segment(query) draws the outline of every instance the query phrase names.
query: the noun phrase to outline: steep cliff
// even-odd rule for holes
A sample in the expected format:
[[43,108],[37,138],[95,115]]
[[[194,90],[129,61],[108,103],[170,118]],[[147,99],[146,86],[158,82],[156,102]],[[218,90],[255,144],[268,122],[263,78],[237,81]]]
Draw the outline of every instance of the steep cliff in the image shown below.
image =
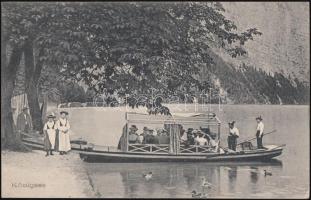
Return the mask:
[[232,59],[222,52],[218,52],[224,60],[237,66],[242,63],[260,68],[271,73],[278,72],[288,76],[289,74],[294,78],[298,78],[299,80],[308,84],[310,83],[310,30],[309,2],[222,2],[225,9],[224,15],[235,22],[239,31],[242,31],[252,27],[258,28],[264,35],[257,37],[252,41],[245,44],[248,51],[248,55],[238,59]]

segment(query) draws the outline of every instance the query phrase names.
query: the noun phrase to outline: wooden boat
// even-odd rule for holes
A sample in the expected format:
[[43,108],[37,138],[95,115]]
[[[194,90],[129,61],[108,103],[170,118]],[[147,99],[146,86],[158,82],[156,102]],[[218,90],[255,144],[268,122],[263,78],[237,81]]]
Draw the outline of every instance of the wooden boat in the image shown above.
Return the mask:
[[[267,161],[282,154],[283,147],[284,145],[266,145],[265,149],[249,148],[248,149],[240,148],[236,151],[216,151],[209,146],[191,145],[186,145],[181,142],[180,133],[181,129],[192,127],[203,129],[202,126],[218,137],[218,141],[220,141],[220,127],[221,123],[215,114],[211,113],[207,114],[197,114],[189,116],[160,116],[131,113],[126,113],[126,122],[119,143],[119,148],[116,147],[95,145],[84,141],[71,141],[72,145],[72,150],[80,154],[81,159],[88,162],[204,162],[249,161]],[[162,126],[169,134],[169,142],[165,144],[151,144],[129,143],[129,128],[131,125],[140,126],[137,124],[141,124],[141,131],[143,126],[157,127]],[[43,141],[29,137],[23,139],[23,142],[27,145],[36,148],[43,149]]]
[[[26,134],[22,133],[23,137],[22,140],[23,144],[32,149],[39,150],[44,150],[44,139],[43,137],[39,135],[34,135]],[[71,150],[75,152],[80,152],[88,149],[89,148],[89,144],[85,140],[81,139],[76,139],[78,140],[71,140]]]
[[232,161],[265,161],[273,158],[282,154],[282,146],[270,145],[265,147],[268,149],[262,150],[256,150],[242,151],[234,153],[201,153],[193,154],[168,154],[144,153],[122,152],[100,151],[96,151],[96,150],[80,152],[80,156],[84,161],[91,162],[204,162],[209,161],[209,162]]
[[[282,147],[286,145],[266,145],[264,149],[251,148],[247,149],[241,148],[237,151],[226,151],[224,152],[216,151],[209,146],[189,145],[185,145],[181,143],[180,133],[181,129],[192,127],[196,128],[200,127],[201,130],[209,130],[210,134],[214,133],[220,141],[220,130],[221,122],[214,113],[204,114],[196,114],[188,116],[183,115],[169,116],[162,116],[148,115],[133,113],[126,113],[126,123],[119,144],[119,149],[111,149],[96,148],[96,146],[91,150],[86,150],[80,153],[80,158],[88,162],[209,162],[232,161],[262,161],[271,159],[282,154]],[[157,126],[161,126],[168,131],[170,140],[168,144],[138,144],[129,143],[129,127],[132,125],[138,126],[140,124],[156,127]]]

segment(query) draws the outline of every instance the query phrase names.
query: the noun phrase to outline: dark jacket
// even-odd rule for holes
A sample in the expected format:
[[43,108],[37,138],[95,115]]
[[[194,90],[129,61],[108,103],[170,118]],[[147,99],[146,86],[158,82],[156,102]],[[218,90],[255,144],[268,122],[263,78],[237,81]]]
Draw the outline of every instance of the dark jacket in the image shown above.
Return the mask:
[[[32,126],[31,118],[29,114],[20,113],[17,118],[17,122],[16,127],[17,125],[17,130],[24,131],[28,131],[26,130],[28,127],[28,130],[31,130]],[[25,117],[26,114],[26,119]],[[26,124],[27,121],[27,126]]]

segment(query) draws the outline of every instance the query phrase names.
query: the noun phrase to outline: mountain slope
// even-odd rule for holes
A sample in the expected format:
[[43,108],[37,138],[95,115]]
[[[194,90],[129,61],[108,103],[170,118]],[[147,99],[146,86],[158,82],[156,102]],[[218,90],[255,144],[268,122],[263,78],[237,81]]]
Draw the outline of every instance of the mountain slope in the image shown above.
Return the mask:
[[[304,84],[296,78],[288,77],[285,76],[281,73],[270,74],[261,69],[258,69],[252,66],[242,64],[238,67],[232,65],[223,60],[222,58],[210,49],[207,51],[212,58],[214,64],[206,67],[202,67],[202,72],[200,76],[201,81],[206,81],[211,83],[213,90],[219,92],[224,104],[225,103],[248,104],[309,104],[310,98],[310,87]],[[217,102],[218,97],[214,98],[214,102]]]
[[245,46],[248,52],[247,56],[236,59],[232,59],[224,53],[220,52],[221,57],[226,61],[235,65],[238,66],[242,63],[260,68],[271,73],[279,72],[288,77],[289,73],[292,77],[297,78],[301,81],[309,85],[310,81],[310,23],[309,2],[223,2],[222,4],[225,9],[224,15],[233,21],[234,21],[238,28],[238,31],[243,31],[249,28],[254,27],[258,28],[263,34],[252,41],[247,42]]

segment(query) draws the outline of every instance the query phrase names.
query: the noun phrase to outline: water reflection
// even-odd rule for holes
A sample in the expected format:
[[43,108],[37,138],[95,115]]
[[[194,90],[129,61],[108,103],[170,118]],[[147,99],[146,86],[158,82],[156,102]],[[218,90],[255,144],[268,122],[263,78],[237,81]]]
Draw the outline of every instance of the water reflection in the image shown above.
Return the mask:
[[[87,164],[87,169],[93,171],[92,179],[97,190],[105,197],[122,197],[135,198],[148,197],[152,198],[161,197],[173,198],[174,197],[187,198],[191,197],[191,192],[195,190],[200,193],[205,193],[210,197],[220,197],[221,194],[224,197],[241,193],[245,190],[245,186],[249,191],[257,191],[260,184],[260,171],[268,167],[274,170],[282,170],[282,162],[277,162],[239,163],[197,163],[193,164],[187,163],[131,163],[120,163],[116,164],[110,163]],[[202,178],[205,178],[207,182],[211,183],[211,187],[207,188],[202,187]],[[154,174],[150,180],[147,180],[142,176],[150,171]],[[120,175],[121,186],[116,183],[118,178],[116,174]],[[107,189],[107,183],[114,186]],[[112,180],[114,176],[116,180]]]
[[228,175],[229,183],[228,181],[229,187],[229,191],[231,192],[235,192],[236,181],[237,177],[237,167],[235,166],[231,166],[229,170],[228,171]]
[[259,172],[257,167],[250,167],[250,179],[253,184],[256,184],[258,181],[258,174]]

